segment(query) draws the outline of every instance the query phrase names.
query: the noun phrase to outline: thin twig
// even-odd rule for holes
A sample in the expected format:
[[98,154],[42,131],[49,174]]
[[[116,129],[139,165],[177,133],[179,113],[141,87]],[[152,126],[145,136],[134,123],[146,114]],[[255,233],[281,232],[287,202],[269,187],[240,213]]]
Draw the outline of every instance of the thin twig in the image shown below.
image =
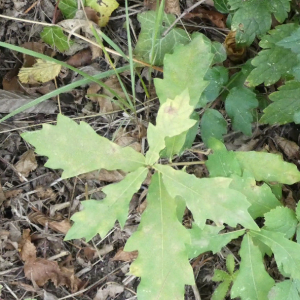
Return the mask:
[[166,36],[169,32],[176,24],[179,20],[180,20],[187,14],[195,8],[197,7],[206,1],[207,0],[202,0],[198,2],[197,2],[193,5],[187,9],[185,10],[184,11],[170,26],[162,35],[162,37]]

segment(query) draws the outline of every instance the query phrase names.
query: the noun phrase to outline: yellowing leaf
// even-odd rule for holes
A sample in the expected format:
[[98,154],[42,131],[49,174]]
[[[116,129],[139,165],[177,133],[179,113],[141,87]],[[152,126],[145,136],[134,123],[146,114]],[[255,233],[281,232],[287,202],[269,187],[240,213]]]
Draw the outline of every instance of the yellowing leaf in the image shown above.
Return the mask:
[[41,59],[37,59],[37,61],[32,67],[28,68],[21,67],[20,71],[18,75],[18,76],[21,82],[24,83],[35,84],[39,82],[47,82],[55,78],[59,74],[61,69],[61,65],[48,61],[44,61]]
[[131,172],[144,165],[144,159],[143,155],[128,147],[123,148],[105,138],[100,136],[85,122],[78,124],[71,119],[62,115],[58,115],[57,126],[46,124],[43,125],[43,129],[33,132],[27,132],[21,135],[24,139],[36,147],[36,152],[42,155],[48,156],[49,158],[45,166],[55,169],[63,169],[62,179],[99,169],[113,170],[120,169],[126,172]]
[[113,0],[86,0],[85,5],[86,6],[93,8],[96,11],[100,13],[100,19],[98,24],[100,27],[104,27],[108,22],[111,14],[119,5],[117,1]]
[[165,138],[168,137],[176,136],[192,127],[196,122],[196,121],[189,118],[193,111],[193,107],[189,105],[190,99],[189,94],[187,88],[178,96],[173,100],[169,99],[164,103],[161,106],[158,112],[156,123],[156,127],[149,123],[148,132],[148,136],[149,150],[146,155],[146,163],[151,164],[155,163],[159,158],[159,153],[165,146]]
[[103,238],[114,225],[116,220],[118,220],[122,228],[124,226],[128,215],[129,203],[134,193],[139,189],[147,174],[148,169],[142,167],[129,174],[120,182],[106,186],[103,191],[107,196],[101,201],[93,200],[83,201],[82,204],[84,209],[72,216],[72,220],[75,222],[74,224],[67,234],[65,238],[67,240],[84,237],[88,241],[92,239],[98,232],[102,238]]
[[177,218],[176,209],[176,203],[173,197],[170,196],[163,183],[160,174],[156,173],[152,178],[147,199],[148,204],[146,209],[142,216],[141,222],[137,231],[129,238],[124,250],[129,251],[138,250],[138,257],[131,266],[130,272],[135,275],[142,278],[137,291],[137,298],[141,300],[167,300],[184,299],[184,284],[194,284],[193,272],[188,260],[186,245],[190,243],[190,240],[188,232]]

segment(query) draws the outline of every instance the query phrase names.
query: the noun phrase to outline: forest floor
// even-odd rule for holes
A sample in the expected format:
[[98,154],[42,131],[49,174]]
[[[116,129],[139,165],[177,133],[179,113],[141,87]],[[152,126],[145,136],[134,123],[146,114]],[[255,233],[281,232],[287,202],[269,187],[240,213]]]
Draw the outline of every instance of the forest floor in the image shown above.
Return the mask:
[[[97,171],[61,181],[61,170],[55,170],[44,167],[47,158],[35,154],[33,148],[22,139],[20,134],[29,130],[40,129],[43,123],[54,123],[59,110],[56,98],[48,100],[26,112],[22,112],[0,124],[0,300],[29,299],[61,300],[66,299],[94,300],[111,299],[136,299],[136,290],[140,279],[128,274],[131,262],[137,257],[136,253],[127,253],[122,250],[128,238],[136,229],[146,205],[145,193],[147,185],[135,194],[130,204],[129,217],[123,230],[118,223],[104,239],[97,236],[87,243],[82,239],[64,242],[64,237],[71,225],[70,217],[80,208],[80,201],[90,198],[98,200],[105,196],[101,190],[108,184],[120,181],[125,175],[121,172]],[[96,96],[87,97],[87,93],[94,94],[101,89],[92,85],[85,85],[60,95],[60,109],[64,115],[83,120],[93,127],[97,133],[115,141],[120,145],[130,145],[139,151],[144,151],[145,134],[148,122],[154,121],[159,105],[149,74],[153,77],[162,77],[161,72],[153,70],[149,73],[149,68],[140,68],[141,77],[147,82],[150,99],[148,99],[138,76],[136,82],[137,112],[138,124],[132,121],[125,112],[104,97]],[[34,50],[43,48],[43,54],[51,52],[41,40],[40,36],[43,26],[26,21],[51,23],[56,12],[55,0],[0,0],[0,14],[13,19],[0,17],[0,41]],[[299,129],[296,125],[278,126],[261,126],[253,123],[253,133],[250,137],[232,130],[228,119],[229,130],[224,140],[228,150],[256,151],[265,150],[275,153],[282,153],[286,160],[299,165],[295,152],[299,151]],[[37,86],[20,85],[16,76],[21,66],[33,58],[4,48],[0,48],[0,118],[25,103],[55,89],[55,84],[51,82]],[[218,283],[211,281],[215,269],[225,269],[225,258],[229,252],[238,257],[240,240],[235,240],[217,254],[205,253],[191,261],[198,288],[186,287],[186,300],[200,299],[195,293],[196,288],[203,300],[209,300]],[[201,5],[201,10],[193,11],[179,23],[190,31],[199,31],[214,41],[223,43],[229,31],[225,24],[226,16],[216,12],[211,0]],[[95,55],[94,50],[86,46],[83,52],[66,54],[54,53],[55,58],[69,63],[91,74],[109,70],[110,66],[102,53]],[[119,1],[119,8],[114,11],[108,24],[103,30],[124,52],[128,54],[124,1]],[[134,46],[140,30],[137,14],[152,7],[149,1],[128,1],[131,22],[132,42]],[[40,278],[38,283],[24,275],[24,267],[32,267],[26,261],[26,255],[19,250],[26,244],[32,253],[36,253],[38,267],[34,269]],[[283,201],[290,207],[295,207],[299,192],[296,186],[283,189]],[[77,79],[78,74],[67,70],[57,81],[58,88]],[[175,161],[205,160],[207,156],[187,151]],[[208,174],[204,165],[190,165],[186,172],[202,177]],[[106,79],[106,84],[119,93],[124,93],[115,77]],[[131,89],[130,72],[123,72],[121,77],[127,89]],[[267,270],[275,277],[279,277],[274,261],[270,260]],[[193,146],[199,150],[207,151],[199,134]],[[181,13],[193,5],[194,1],[180,1]],[[226,117],[222,100],[217,100],[214,105]],[[125,62],[123,58],[113,56],[114,63],[120,68]],[[190,226],[192,217],[188,211],[184,218],[184,226]],[[228,67],[236,63],[227,60]],[[62,16],[58,14],[55,21],[61,20]],[[46,276],[47,269],[54,273]],[[57,287],[53,283],[56,279]]]

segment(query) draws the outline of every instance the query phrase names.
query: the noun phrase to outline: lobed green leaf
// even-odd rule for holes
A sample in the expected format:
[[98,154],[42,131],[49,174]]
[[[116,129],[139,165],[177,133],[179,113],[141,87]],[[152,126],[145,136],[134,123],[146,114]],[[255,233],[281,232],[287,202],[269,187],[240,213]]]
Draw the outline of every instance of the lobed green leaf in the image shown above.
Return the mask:
[[258,228],[247,210],[250,205],[245,196],[239,192],[228,188],[232,180],[228,178],[202,178],[200,179],[181,171],[177,171],[167,166],[160,165],[156,165],[155,169],[162,173],[163,181],[171,196],[174,198],[178,196],[184,200],[187,206],[192,212],[196,224],[202,229],[205,227],[206,220],[208,219],[212,220],[219,226],[225,223],[233,227],[235,227],[238,223],[242,225],[246,228]]
[[270,276],[265,269],[262,255],[258,247],[254,245],[250,235],[246,234],[243,239],[239,253],[241,257],[240,269],[234,281],[231,291],[231,298],[241,297],[241,299],[261,300],[266,299],[269,292],[275,283],[274,279],[270,277]]
[[138,299],[149,300],[158,299],[171,300],[184,298],[185,284],[194,285],[194,280],[193,271],[189,263],[185,244],[189,244],[190,241],[188,232],[177,218],[176,209],[176,204],[174,198],[170,196],[162,181],[160,174],[155,173],[152,178],[147,199],[147,207],[143,214],[137,231],[130,237],[125,246],[125,251],[129,251],[138,250],[139,254],[137,259],[131,264],[130,272],[136,276],[142,277],[137,290],[137,295]]
[[63,169],[62,178],[72,177],[84,173],[99,169],[114,170],[120,169],[127,172],[133,171],[144,165],[145,159],[142,154],[129,147],[123,148],[105,138],[100,136],[93,130],[91,126],[84,122],[77,123],[68,117],[59,114],[57,120],[57,126],[44,124],[43,129],[32,132],[26,132],[21,135],[25,140],[35,146],[37,154],[50,157],[44,166],[55,169]]
[[106,186],[102,191],[107,195],[102,201],[93,200],[89,200],[81,202],[84,208],[83,210],[74,214],[71,219],[75,222],[72,227],[68,232],[65,238],[65,240],[84,238],[88,241],[92,239],[98,232],[103,239],[108,232],[112,229],[117,219],[119,221],[121,228],[123,228],[127,219],[130,202],[134,193],[138,191],[142,183],[145,179],[149,169],[141,167],[129,174],[120,182]]

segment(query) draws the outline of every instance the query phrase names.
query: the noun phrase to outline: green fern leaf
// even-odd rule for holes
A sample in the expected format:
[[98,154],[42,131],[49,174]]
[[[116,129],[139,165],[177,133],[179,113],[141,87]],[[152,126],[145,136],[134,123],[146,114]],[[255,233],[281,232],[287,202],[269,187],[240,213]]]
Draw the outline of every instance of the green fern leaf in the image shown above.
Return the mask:
[[143,155],[128,147],[123,148],[105,138],[98,135],[87,123],[83,122],[77,123],[69,118],[59,114],[57,120],[57,126],[44,124],[43,129],[33,132],[26,132],[21,135],[25,140],[35,146],[37,154],[50,157],[44,166],[55,169],[63,169],[62,178],[72,177],[84,173],[99,169],[113,170],[120,169],[129,172],[135,170],[144,165],[145,159]]
[[103,238],[114,225],[116,220],[118,220],[121,226],[124,227],[128,214],[128,207],[134,193],[137,192],[148,173],[148,168],[140,168],[128,174],[123,180],[117,183],[106,186],[102,191],[107,195],[102,201],[90,200],[81,202],[84,208],[83,210],[73,215],[71,219],[75,222],[72,227],[68,232],[65,238],[65,240],[84,238],[88,241],[92,239],[98,232],[102,238]]
[[247,210],[250,204],[246,199],[246,197],[237,191],[230,189],[229,186],[232,180],[228,178],[204,178],[200,179],[181,171],[177,171],[167,166],[157,165],[154,167],[163,174],[163,181],[172,198],[179,196],[186,202],[187,207],[192,211],[195,222],[202,230],[207,219],[213,220],[219,226],[225,223],[235,228],[238,222],[246,228],[258,228]]
[[250,299],[253,300],[267,300],[268,293],[275,283],[275,282],[270,276],[265,269],[262,255],[258,247],[254,245],[252,240],[248,233],[246,234],[243,239],[239,253],[241,257],[240,269],[234,281],[231,291],[231,298],[241,297],[242,300]]
[[157,173],[153,175],[149,189],[147,200],[147,207],[142,216],[141,222],[136,232],[130,237],[125,246],[125,251],[129,251],[138,250],[139,254],[137,259],[131,264],[130,272],[135,275],[141,277],[141,281],[138,287],[137,294],[138,299],[149,300],[161,299],[165,300],[184,299],[184,285],[194,285],[194,278],[192,269],[188,261],[188,257],[185,244],[189,244],[190,242],[188,231],[182,225],[177,218],[175,201],[168,193],[161,179],[161,175]]
[[282,23],[287,17],[290,9],[290,0],[246,0],[248,1],[240,0],[228,0],[228,4],[231,6],[231,10],[235,10],[231,25],[231,30],[236,31],[236,39],[237,43],[246,45],[250,45],[254,40],[256,36],[259,36],[264,34],[270,29],[272,21],[272,12],[278,21]]
[[278,43],[286,38],[286,37],[291,35],[294,31],[298,29],[298,25],[292,23],[278,26],[273,30],[270,30],[268,34],[263,37],[259,44],[263,49],[252,61],[252,64],[257,68],[253,69],[247,79],[247,80],[251,86],[255,86],[260,84],[264,82],[267,86],[275,83],[284,75],[291,72],[291,71],[295,66],[299,66],[299,61],[297,58],[297,54],[292,52],[291,50],[278,45]]

